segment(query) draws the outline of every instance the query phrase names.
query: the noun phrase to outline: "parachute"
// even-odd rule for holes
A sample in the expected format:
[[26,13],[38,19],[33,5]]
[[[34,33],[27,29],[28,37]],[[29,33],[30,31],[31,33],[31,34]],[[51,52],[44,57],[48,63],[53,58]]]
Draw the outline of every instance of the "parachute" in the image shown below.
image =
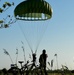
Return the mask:
[[33,21],[40,21],[38,20],[42,21],[40,20],[46,20],[51,18],[52,16],[52,9],[50,5],[50,4],[43,0],[28,0],[24,1],[17,5],[14,11],[14,16],[15,14],[16,19],[20,20]]
[[14,15],[18,22],[18,24],[27,42],[31,50],[37,50],[41,40],[45,31],[47,27],[46,23],[45,25],[45,20],[47,20],[51,18],[52,16],[52,9],[50,5],[50,4],[43,0],[27,0],[25,1],[24,1],[17,5],[14,11]]

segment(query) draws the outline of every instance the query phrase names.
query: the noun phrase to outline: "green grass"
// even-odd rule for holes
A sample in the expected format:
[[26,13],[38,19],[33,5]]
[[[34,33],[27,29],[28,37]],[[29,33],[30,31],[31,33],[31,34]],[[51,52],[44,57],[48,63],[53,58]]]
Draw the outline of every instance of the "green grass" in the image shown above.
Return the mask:
[[[63,74],[59,73],[55,73],[51,72],[53,73],[48,73],[48,75],[74,75],[74,73],[63,73],[65,74],[61,73]],[[12,73],[8,73],[8,75],[14,75]],[[1,71],[0,74],[0,75],[4,75]],[[17,74],[20,75],[20,73]],[[25,75],[25,74],[24,73],[24,75]],[[29,73],[29,75],[30,75],[30,74]]]
[[[48,73],[48,75],[63,75],[61,73]],[[65,73],[64,75],[74,75],[74,73],[68,74],[70,73]]]

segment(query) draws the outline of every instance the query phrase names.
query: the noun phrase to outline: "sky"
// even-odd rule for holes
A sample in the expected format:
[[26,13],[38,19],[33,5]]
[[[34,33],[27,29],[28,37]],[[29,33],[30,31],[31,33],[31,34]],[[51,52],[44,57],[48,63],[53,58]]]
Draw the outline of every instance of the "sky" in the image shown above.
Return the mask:
[[[67,66],[70,69],[74,69],[74,20],[73,22],[74,18],[74,8],[73,10],[74,4],[74,0],[46,0],[51,6],[53,10],[52,18],[48,20],[41,22],[25,22],[27,21],[21,22],[17,22],[13,24],[11,24],[9,28],[1,28],[0,31],[0,69],[5,68],[9,69],[10,67],[11,61],[8,55],[5,55],[3,49],[6,49],[9,53],[12,59],[14,64],[15,64],[16,60],[16,53],[16,49],[18,49],[18,58],[17,60],[20,61],[20,60],[24,61],[24,57],[22,47],[23,46],[25,50],[25,54],[26,60],[32,61],[31,60],[30,55],[32,54],[31,49],[29,45],[29,44],[34,47],[38,44],[37,43],[33,43],[37,40],[35,33],[30,32],[30,28],[32,28],[33,31],[33,28],[31,27],[29,27],[25,28],[25,25],[44,25],[41,27],[45,29],[40,29],[40,33],[38,32],[37,36],[41,37],[39,43],[39,45],[37,51],[37,63],[38,61],[39,55],[41,54],[43,49],[46,49],[47,55],[48,55],[47,62],[51,62],[52,58],[54,60],[53,69],[56,69],[57,67],[56,56],[53,55],[57,54],[58,64],[58,66],[59,70],[62,66],[63,65]],[[2,19],[6,17],[8,15],[13,15],[13,19],[14,17],[14,10],[17,5],[24,0],[14,0],[12,1],[16,4],[5,11],[6,12],[0,13],[0,19]],[[2,7],[1,5],[6,1],[10,2],[11,3],[13,2],[10,0],[1,0],[0,3],[0,7]],[[21,64],[17,63],[19,67],[21,66],[19,65]],[[46,66],[50,68],[50,66],[48,65]],[[34,33],[35,37],[33,37],[33,34]],[[27,40],[25,38],[26,35]],[[35,52],[34,48],[33,51],[34,52]],[[8,18],[7,21],[5,22],[8,22]],[[29,42],[27,42],[28,39]],[[47,24],[47,28],[46,26]],[[22,26],[22,30],[21,28]],[[46,31],[43,31],[44,30]],[[37,34],[37,31],[36,32]],[[31,34],[28,34],[29,33]]]

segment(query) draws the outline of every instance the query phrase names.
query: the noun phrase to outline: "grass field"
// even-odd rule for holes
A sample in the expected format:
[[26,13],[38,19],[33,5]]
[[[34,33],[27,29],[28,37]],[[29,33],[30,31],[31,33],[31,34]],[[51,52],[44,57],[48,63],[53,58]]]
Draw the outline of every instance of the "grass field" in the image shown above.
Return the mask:
[[[66,74],[60,73],[48,73],[48,75],[74,75],[74,73],[69,74],[71,73],[64,73]],[[8,73],[8,74],[9,75],[14,75],[12,73]],[[0,73],[0,75],[4,75],[3,73]],[[16,75],[21,75],[19,73]],[[5,75],[8,75],[6,73]],[[25,74],[24,73],[24,75],[25,75]]]
[[[47,71],[48,75],[74,75],[74,70],[67,70],[61,71],[62,70],[57,70],[51,71],[53,70],[49,70]],[[21,75],[19,70],[17,73],[16,71],[17,74],[13,74],[13,72],[15,73],[15,71],[12,72],[6,71],[2,72],[4,71],[0,70],[0,75]],[[34,73],[34,71],[30,72],[29,75],[33,75],[31,74],[35,75],[33,74],[37,72],[35,71]],[[35,74],[36,75],[42,75],[37,71],[38,74]],[[24,75],[26,75],[26,72],[24,72]],[[5,72],[5,73],[4,74],[4,72]],[[44,74],[43,73],[43,75],[44,75]]]

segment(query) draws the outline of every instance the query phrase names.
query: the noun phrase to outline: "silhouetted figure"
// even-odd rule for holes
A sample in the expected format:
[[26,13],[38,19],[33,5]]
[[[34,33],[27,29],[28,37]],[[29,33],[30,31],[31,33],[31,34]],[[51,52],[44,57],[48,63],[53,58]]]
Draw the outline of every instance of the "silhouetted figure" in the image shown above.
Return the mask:
[[32,65],[30,69],[30,70],[34,67],[36,67],[36,54],[34,52],[32,55],[33,60],[32,58]]
[[32,56],[32,63],[30,68],[26,73],[26,75],[29,75],[29,72],[34,68],[32,67],[36,67],[36,53],[33,53]]
[[32,55],[33,59],[32,62],[35,63],[36,61],[36,54],[34,52]]
[[[47,75],[46,68],[46,66],[47,56],[45,48],[42,52],[42,53],[39,58],[40,68],[42,70],[44,70],[45,75]],[[42,72],[42,71],[41,70],[41,72]]]

